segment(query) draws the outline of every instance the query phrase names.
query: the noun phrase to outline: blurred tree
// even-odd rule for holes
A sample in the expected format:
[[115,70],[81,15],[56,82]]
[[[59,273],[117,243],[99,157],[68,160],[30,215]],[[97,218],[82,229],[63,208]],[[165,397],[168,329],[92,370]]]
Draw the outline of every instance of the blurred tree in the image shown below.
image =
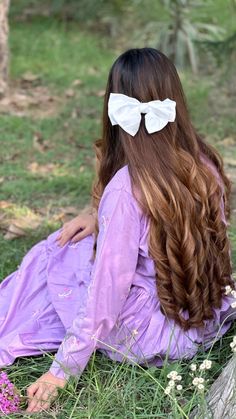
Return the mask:
[[8,13],[10,4],[10,0],[0,0],[0,97],[4,96],[6,94],[8,85],[8,63],[9,59],[8,40]]
[[136,37],[140,42],[148,44],[161,50],[175,63],[178,68],[185,68],[190,65],[193,73],[197,73],[199,68],[200,46],[202,42],[207,40],[212,41],[218,41],[222,39],[225,32],[223,28],[210,22],[214,21],[209,13],[210,8],[213,4],[214,0],[159,0],[164,10],[156,14],[154,13],[149,22],[136,32]]
[[127,8],[134,0],[56,0],[17,0],[11,4],[11,16],[20,16],[24,19],[30,19],[36,16],[43,16],[52,17],[63,21],[64,23],[69,25],[71,21],[75,21],[79,22],[81,26],[91,29],[91,27],[96,30],[102,31],[109,35],[116,36],[120,23],[121,16],[124,15]]
[[112,0],[114,1],[106,0],[51,0],[51,9],[52,13],[60,13],[66,17],[73,18],[71,17],[88,20],[100,17],[105,13],[114,15],[118,14],[122,11],[124,6],[131,2],[128,0]]
[[101,25],[108,30],[110,36],[116,36],[118,27],[120,23],[119,20],[122,15],[125,11],[127,6],[130,2],[130,0],[83,0],[51,0],[50,10],[50,14],[56,16],[60,17],[64,21],[72,20],[76,19],[76,20],[87,25],[96,24],[98,28]]
[[[211,51],[217,60],[218,64],[221,65],[225,62],[227,62],[227,66],[228,64],[230,59],[234,59],[235,58],[236,46],[236,32],[233,33],[233,34],[229,36],[225,39],[220,41],[206,41],[202,44]],[[232,70],[235,71],[235,68]]]
[[194,9],[206,6],[207,1],[195,0],[161,0],[164,6],[168,11],[170,18],[169,22],[165,22],[160,33],[159,46],[175,63],[178,67],[184,67],[188,63],[189,63],[194,74],[198,72],[198,53],[195,41],[201,42],[206,40],[217,39],[224,33],[223,29],[213,24],[196,21],[193,19],[194,13],[193,14]]

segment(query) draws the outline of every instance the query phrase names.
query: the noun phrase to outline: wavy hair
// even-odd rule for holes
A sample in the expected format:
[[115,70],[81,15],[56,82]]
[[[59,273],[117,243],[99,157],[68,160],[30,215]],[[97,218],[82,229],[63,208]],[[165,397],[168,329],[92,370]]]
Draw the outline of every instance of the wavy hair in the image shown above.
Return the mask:
[[[149,255],[154,261],[156,272],[156,284],[162,312],[169,318],[174,320],[184,329],[204,327],[204,320],[213,319],[213,308],[220,308],[226,284],[235,289],[235,283],[232,277],[231,249],[227,231],[227,222],[230,217],[230,198],[231,184],[224,171],[222,158],[216,150],[199,136],[191,122],[180,80],[174,65],[164,54],[154,48],[129,49],[115,61],[109,73],[104,102],[102,139],[94,143],[99,163],[97,177],[93,186],[93,206],[97,208],[105,187],[118,170],[127,163],[133,191],[143,211],[149,219]],[[143,114],[139,132],[133,137],[117,126],[112,126],[108,116],[108,100],[111,92],[125,94],[144,102],[169,98],[176,101],[176,120],[158,132],[150,134],[146,131]],[[94,255],[97,250],[95,240]]]

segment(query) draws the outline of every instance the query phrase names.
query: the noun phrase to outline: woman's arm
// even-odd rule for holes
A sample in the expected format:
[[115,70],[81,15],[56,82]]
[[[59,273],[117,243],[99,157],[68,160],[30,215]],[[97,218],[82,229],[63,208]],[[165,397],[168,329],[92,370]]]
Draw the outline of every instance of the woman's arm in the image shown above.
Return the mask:
[[[97,216],[97,209],[93,208],[92,202],[91,205],[83,210],[79,215],[63,225],[61,233],[57,238],[58,244],[63,247],[70,239],[74,243],[79,241],[90,234],[94,233],[95,229],[95,225]],[[95,153],[95,169],[97,175],[98,174],[101,157],[101,151],[102,141],[103,140],[99,139],[94,142],[93,146]]]
[[99,223],[99,232],[97,240],[97,252],[91,275],[91,280],[86,301],[83,307],[83,313],[78,314],[60,346],[50,370],[52,374],[61,379],[68,379],[70,375],[78,376],[84,369],[91,355],[97,346],[97,341],[106,339],[115,324],[124,303],[129,293],[138,259],[140,232],[140,211],[134,197],[124,190],[107,191],[102,198],[98,213]]
[[140,210],[133,196],[122,189],[104,192],[98,211],[99,227],[96,256],[91,274],[91,279],[86,300],[83,309],[83,313],[79,312],[60,346],[50,370],[29,387],[28,392],[29,401],[28,411],[33,412],[41,410],[50,404],[49,397],[55,398],[57,394],[57,387],[64,387],[70,375],[79,376],[87,364],[91,355],[97,346],[97,341],[106,339],[115,324],[124,303],[129,293],[138,260],[140,233]]

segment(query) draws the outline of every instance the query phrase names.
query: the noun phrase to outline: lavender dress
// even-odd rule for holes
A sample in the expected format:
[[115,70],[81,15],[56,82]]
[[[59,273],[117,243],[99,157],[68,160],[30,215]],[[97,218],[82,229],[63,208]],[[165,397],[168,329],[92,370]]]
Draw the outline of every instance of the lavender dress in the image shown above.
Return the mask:
[[57,351],[50,370],[55,376],[66,379],[71,375],[80,375],[94,350],[98,349],[114,360],[140,363],[146,365],[161,365],[166,357],[171,361],[182,358],[191,358],[197,351],[202,342],[206,348],[211,345],[212,341],[219,338],[229,329],[234,313],[230,318],[232,298],[225,295],[221,309],[214,309],[215,319],[206,322],[204,330],[192,329],[186,332],[162,314],[156,291],[154,262],[148,255],[148,221],[142,212],[132,192],[128,167],[124,166],[115,175],[107,186],[101,200],[98,213],[99,227],[97,254],[94,264],[91,259],[94,239],[92,234],[76,244],[67,244],[61,249],[56,243],[57,232],[35,245],[25,256],[18,270],[7,277],[0,286],[0,367],[12,364],[17,357],[41,354],[46,351]]

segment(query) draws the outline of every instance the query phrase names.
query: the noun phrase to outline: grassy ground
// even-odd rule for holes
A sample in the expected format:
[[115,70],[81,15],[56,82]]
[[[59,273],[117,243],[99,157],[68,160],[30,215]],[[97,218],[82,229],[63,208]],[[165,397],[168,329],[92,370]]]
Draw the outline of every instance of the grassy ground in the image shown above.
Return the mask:
[[[66,213],[68,207],[82,208],[89,200],[90,185],[93,179],[93,153],[91,147],[92,142],[100,136],[100,117],[102,106],[102,92],[104,88],[108,68],[116,54],[113,49],[108,47],[105,40],[79,31],[77,27],[72,25],[66,32],[62,24],[44,19],[35,19],[33,23],[13,22],[10,42],[12,55],[11,74],[14,86],[18,89],[24,84],[22,77],[27,71],[40,76],[40,81],[31,81],[31,90],[37,82],[44,86],[52,96],[59,99],[52,102],[52,113],[50,117],[42,118],[40,101],[30,113],[25,109],[22,116],[0,115],[0,133],[1,151],[0,182],[1,200],[6,201],[1,212],[15,219],[34,214],[42,216],[43,221],[37,230],[30,232],[24,237],[7,242],[0,233],[0,275],[1,279],[14,270],[27,250],[35,243],[59,226],[60,212]],[[178,418],[188,417],[192,407],[203,400],[203,396],[194,393],[189,387],[189,364],[182,362],[174,365],[170,369],[177,369],[183,376],[183,390],[174,401],[163,393],[167,382],[167,373],[171,367],[167,365],[161,369],[144,370],[140,367],[116,364],[99,355],[93,356],[85,372],[78,383],[73,383],[63,392],[50,413],[31,416],[47,418]],[[181,74],[189,101],[191,111],[195,124],[229,161],[227,171],[234,177],[234,164],[236,157],[233,114],[230,110],[230,98],[225,94],[225,111],[222,118],[218,113],[214,99],[221,87],[215,87],[216,80],[211,77],[195,80],[188,74]],[[51,360],[49,356],[39,358],[18,360],[12,367],[7,369],[11,378],[19,388],[23,390],[49,367]],[[236,330],[235,324],[221,341],[216,344],[209,355],[200,352],[196,358],[197,364],[208,356],[214,361],[213,367],[208,374],[209,385],[220,372],[231,355],[229,345]],[[229,232],[233,248],[234,268],[236,261],[235,257],[236,243],[236,224],[232,221]]]

